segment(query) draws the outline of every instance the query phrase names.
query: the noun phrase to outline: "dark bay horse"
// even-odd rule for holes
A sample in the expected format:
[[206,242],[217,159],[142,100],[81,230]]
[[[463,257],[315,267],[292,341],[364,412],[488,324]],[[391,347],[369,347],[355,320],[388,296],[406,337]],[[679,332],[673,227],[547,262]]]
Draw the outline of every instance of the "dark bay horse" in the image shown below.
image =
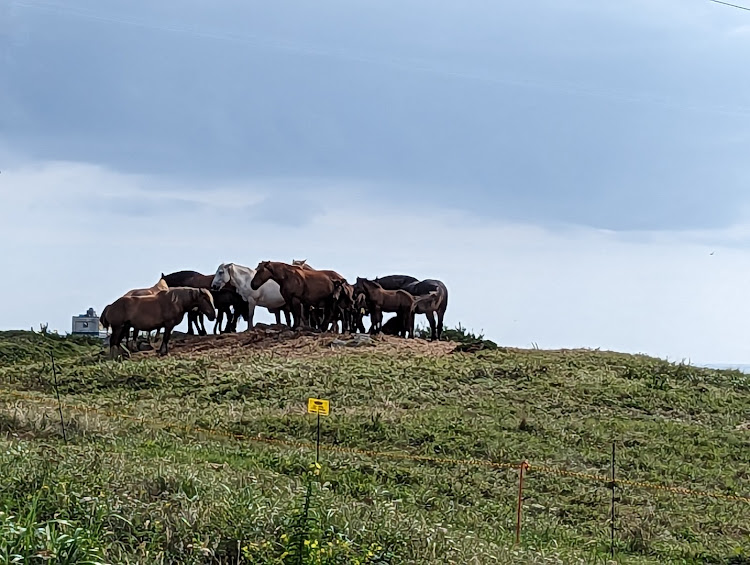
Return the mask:
[[381,286],[385,290],[395,290],[404,289],[405,286],[419,281],[414,277],[406,275],[389,275],[384,277],[376,277],[373,281]]
[[110,358],[115,357],[123,337],[132,328],[137,331],[149,331],[164,327],[164,334],[159,354],[165,356],[168,352],[168,344],[173,329],[183,320],[185,313],[196,309],[212,320],[216,317],[212,295],[207,290],[183,287],[177,287],[149,296],[137,296],[121,297],[104,309],[100,318],[103,327],[112,329],[110,340]]
[[[417,304],[416,314],[425,314],[429,322],[431,331],[431,340],[438,340],[442,337],[444,316],[447,308],[448,300],[448,289],[442,281],[435,279],[426,279],[421,281],[409,283],[403,289],[417,297],[421,297],[435,292],[435,298],[431,300],[421,301]],[[437,315],[437,324],[434,316]]]
[[280,262],[268,261],[261,261],[251,282],[251,289],[256,290],[269,280],[274,280],[279,286],[281,294],[285,302],[291,309],[293,317],[292,328],[299,328],[302,323],[304,312],[312,307],[323,307],[323,326],[328,327],[334,308],[334,285],[330,276],[322,272],[299,267]]

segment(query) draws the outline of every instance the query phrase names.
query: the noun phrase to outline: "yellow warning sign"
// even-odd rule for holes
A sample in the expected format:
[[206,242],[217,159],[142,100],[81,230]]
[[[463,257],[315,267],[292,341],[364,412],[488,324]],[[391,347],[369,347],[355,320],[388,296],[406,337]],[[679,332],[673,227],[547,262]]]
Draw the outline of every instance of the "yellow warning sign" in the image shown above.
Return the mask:
[[308,413],[311,413],[325,415],[329,415],[329,401],[320,399],[310,398],[308,400]]

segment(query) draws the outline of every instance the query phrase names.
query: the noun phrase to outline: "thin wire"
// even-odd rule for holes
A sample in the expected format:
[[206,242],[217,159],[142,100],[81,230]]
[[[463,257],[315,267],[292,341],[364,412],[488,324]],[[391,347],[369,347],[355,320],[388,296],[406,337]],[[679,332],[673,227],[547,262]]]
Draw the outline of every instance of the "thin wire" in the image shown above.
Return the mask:
[[718,0],[708,0],[715,3],[721,4],[732,7],[747,11],[750,11],[750,8],[733,4],[725,2]]

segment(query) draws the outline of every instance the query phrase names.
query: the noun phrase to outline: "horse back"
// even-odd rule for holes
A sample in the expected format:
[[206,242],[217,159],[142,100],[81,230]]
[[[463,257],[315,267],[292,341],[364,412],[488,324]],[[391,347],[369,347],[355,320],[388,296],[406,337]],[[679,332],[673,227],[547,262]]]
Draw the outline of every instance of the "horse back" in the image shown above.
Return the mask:
[[184,313],[181,309],[181,300],[175,300],[174,289],[147,296],[124,296],[115,301],[108,310],[108,321],[112,327],[127,324],[141,330],[151,330],[166,326],[166,322],[177,323]]
[[178,287],[204,288],[209,289],[213,280],[213,275],[205,275],[196,271],[186,271],[178,271],[162,277],[170,288]]
[[396,275],[390,275],[380,278],[376,278],[373,282],[377,283],[385,290],[391,290],[393,291],[402,289],[408,285],[418,282],[417,278],[411,276],[398,274]]
[[445,311],[447,307],[448,293],[447,288],[443,282],[437,279],[427,279],[408,285],[404,290],[417,297],[424,296],[434,292],[438,295],[432,300],[418,305],[417,310],[418,313],[426,313],[430,311]]
[[310,293],[311,297],[321,295],[329,295],[333,293],[333,281],[330,275],[323,271],[313,270],[301,270],[300,275],[304,283],[306,290]]

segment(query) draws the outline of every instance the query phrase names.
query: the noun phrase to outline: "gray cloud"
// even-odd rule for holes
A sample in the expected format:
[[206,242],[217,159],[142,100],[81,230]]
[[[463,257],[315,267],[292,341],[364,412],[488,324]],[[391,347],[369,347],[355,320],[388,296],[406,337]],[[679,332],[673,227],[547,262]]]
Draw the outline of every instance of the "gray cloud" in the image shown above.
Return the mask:
[[[714,227],[737,221],[738,204],[746,199],[749,108],[746,95],[750,85],[741,55],[750,39],[732,31],[737,14],[670,1],[659,7],[645,1],[629,6],[542,2],[534,8],[469,2],[458,9],[419,1],[406,8],[395,3],[294,3],[283,8],[267,3],[185,3],[177,13],[164,2],[137,2],[108,5],[80,0],[41,10],[36,2],[18,2],[11,15],[14,38],[4,40],[0,120],[4,141],[37,158],[61,158],[101,163],[122,171],[166,174],[205,188],[206,181],[283,176],[349,178],[412,188],[379,196],[396,206],[418,206],[426,200],[488,217],[541,222],[568,222],[615,229]],[[303,223],[306,211],[292,213],[269,201],[263,215]]]

